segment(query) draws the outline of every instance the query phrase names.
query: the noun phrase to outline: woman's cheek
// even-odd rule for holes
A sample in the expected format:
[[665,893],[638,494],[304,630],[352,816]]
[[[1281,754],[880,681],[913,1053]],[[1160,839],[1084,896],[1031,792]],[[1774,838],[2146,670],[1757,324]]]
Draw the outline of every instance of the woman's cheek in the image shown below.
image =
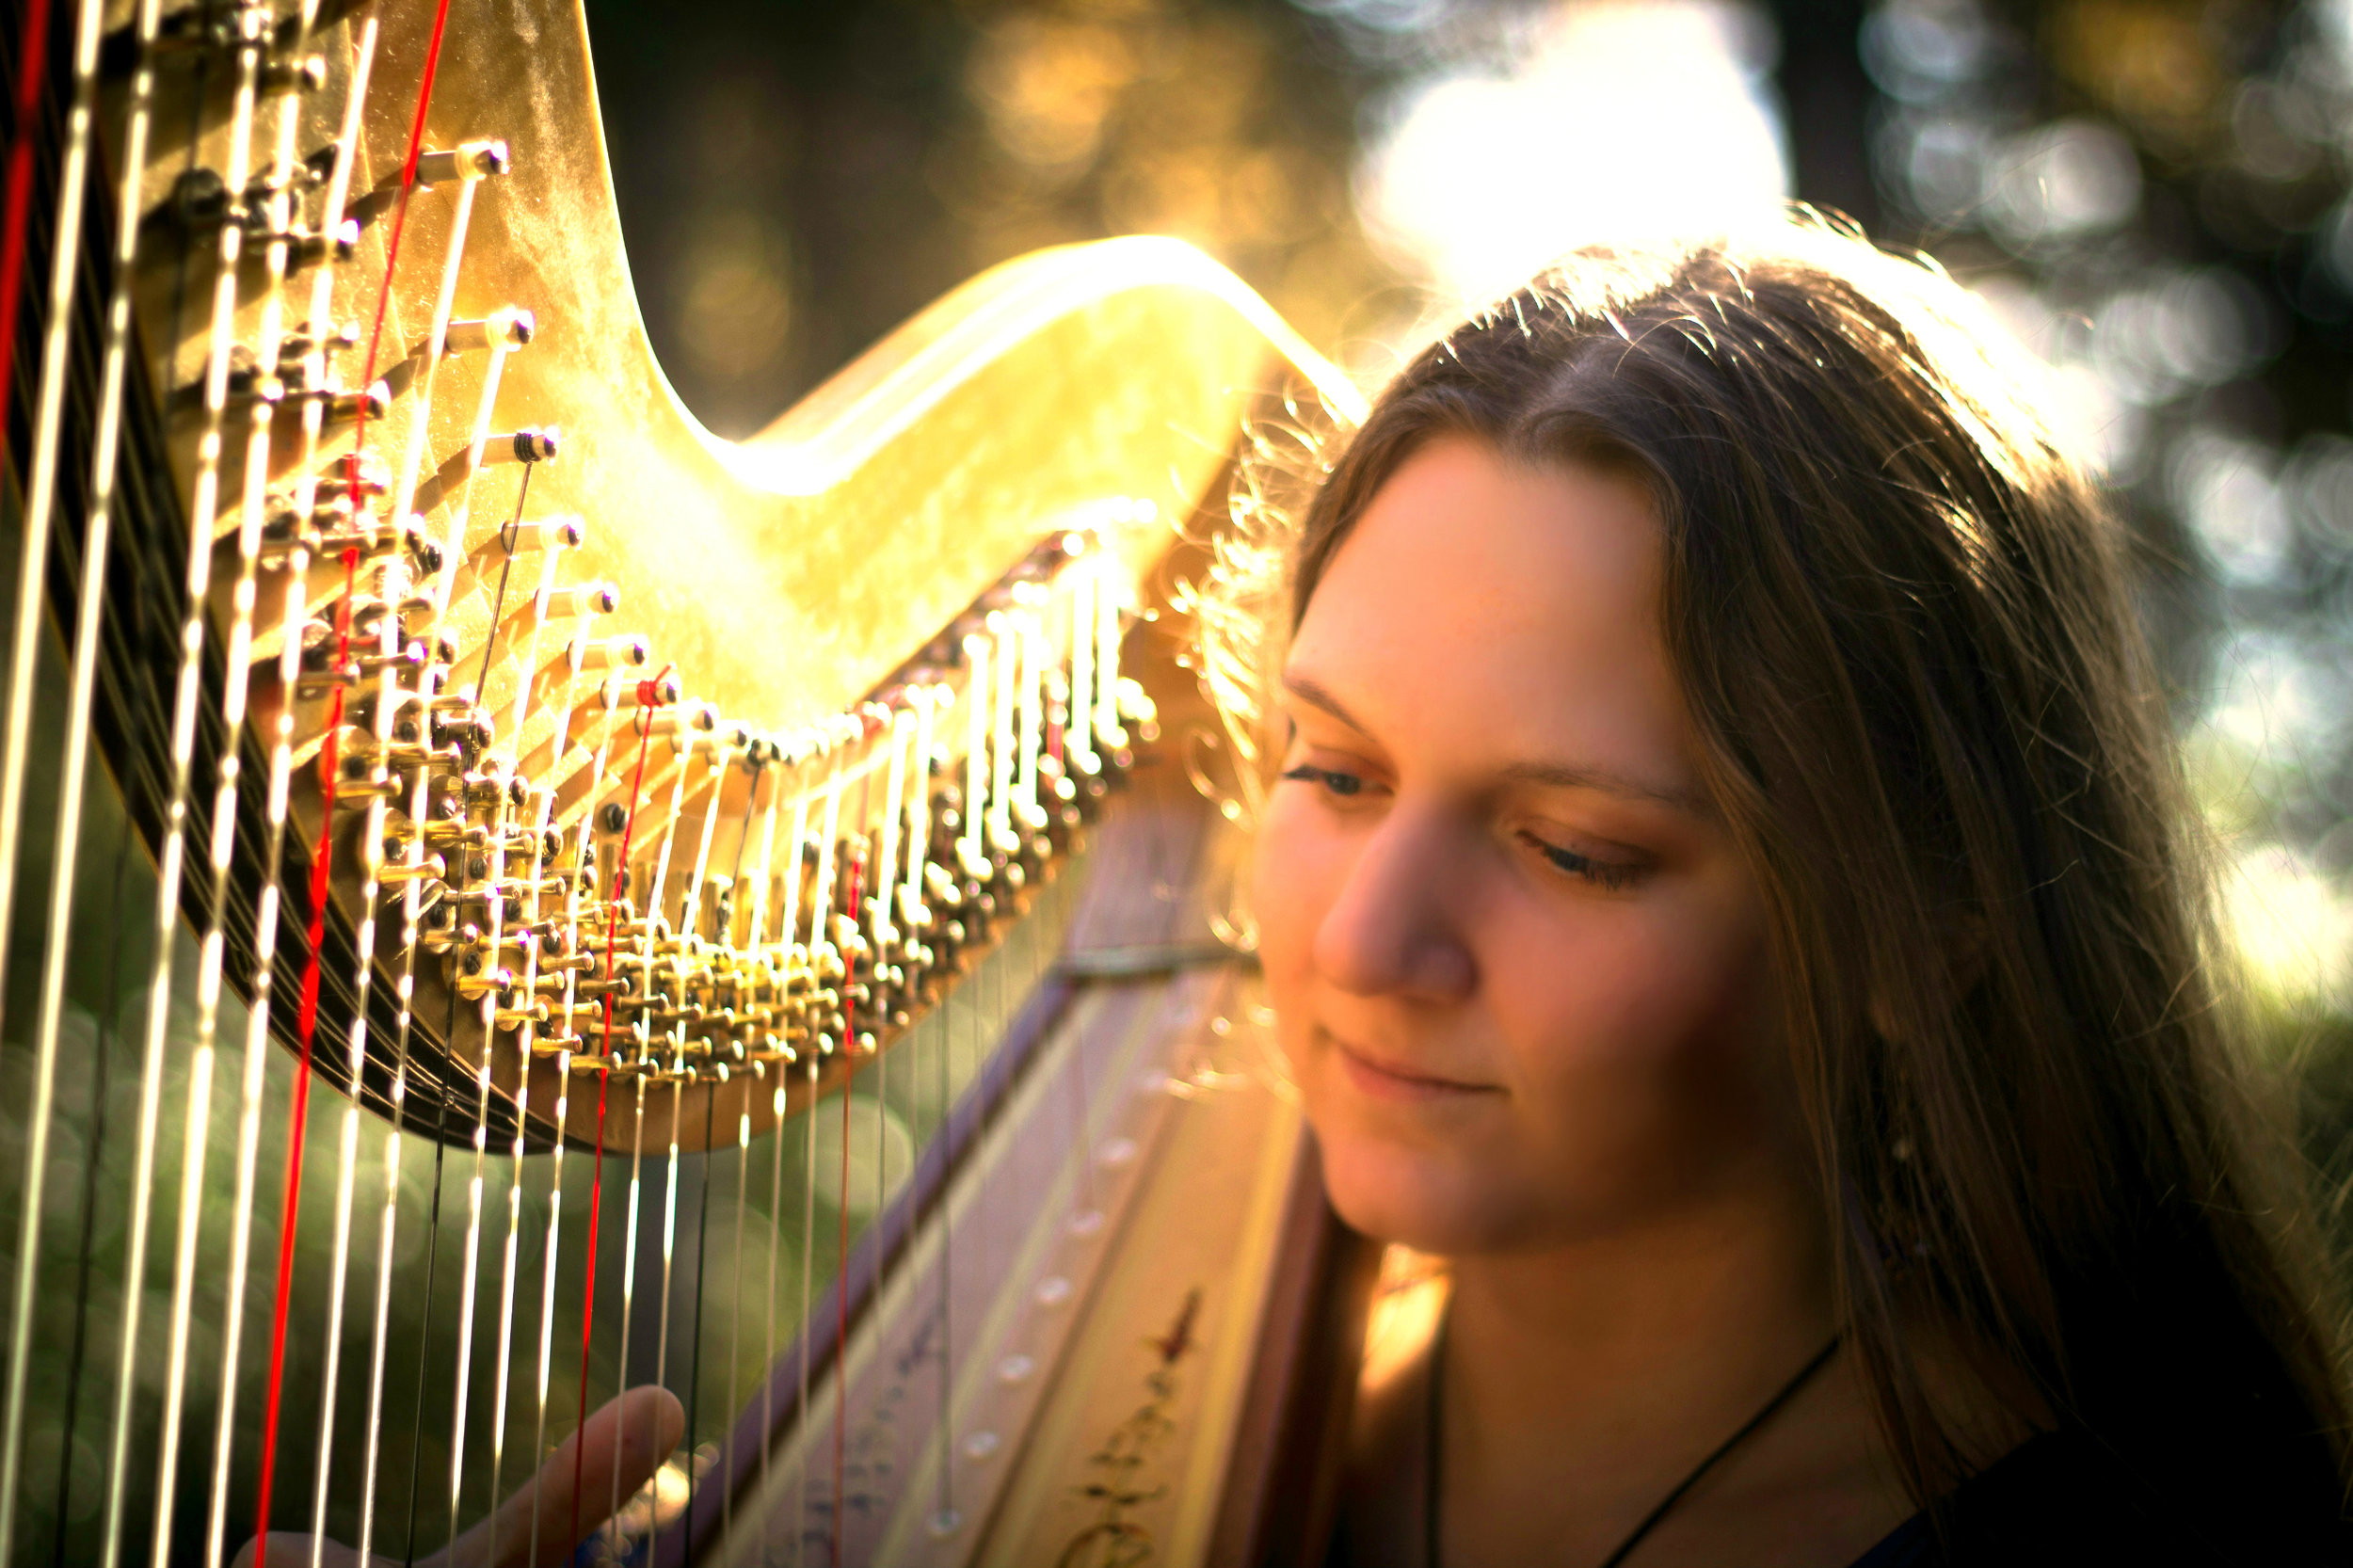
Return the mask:
[[1315,939],[1335,876],[1345,875],[1344,845],[1317,802],[1296,787],[1276,789],[1260,824],[1254,848],[1252,906],[1257,920],[1261,968],[1270,1000],[1278,1016],[1278,1032],[1285,1049],[1295,1061],[1310,1029],[1305,1003],[1308,993]]
[[[1626,1174],[1705,1160],[1698,1144],[1747,1138],[1758,1111],[1756,1050],[1766,1031],[1761,935],[1736,911],[1669,899],[1649,909],[1597,906],[1573,929],[1550,929],[1551,963],[1530,951],[1489,966],[1490,999],[1499,1032],[1515,1046],[1533,1113],[1525,1125],[1530,1136],[1549,1145],[1540,1163],[1586,1172],[1597,1181],[1606,1169]],[[1522,929],[1532,936],[1542,926],[1531,920]]]

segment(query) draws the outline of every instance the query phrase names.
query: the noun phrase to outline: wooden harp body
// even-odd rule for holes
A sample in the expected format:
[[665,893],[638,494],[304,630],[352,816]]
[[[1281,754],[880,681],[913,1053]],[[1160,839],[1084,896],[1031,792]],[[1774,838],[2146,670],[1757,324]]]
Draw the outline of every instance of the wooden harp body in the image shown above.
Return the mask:
[[16,585],[0,770],[8,1297],[0,1400],[0,1561],[223,1562],[260,1524],[423,1557],[531,1490],[542,1457],[618,1388],[665,1381],[690,1411],[687,1449],[620,1507],[590,1556],[641,1563],[1300,1561],[1327,1520],[1362,1253],[1329,1224],[1304,1126],[1268,1074],[1250,966],[1216,939],[1235,844],[1187,756],[1205,721],[1175,586],[1198,566],[1251,421],[1357,412],[1356,393],[1234,278],[1175,241],[1128,240],[1042,253],[988,272],[914,319],[751,441],[715,440],[679,406],[648,346],[627,277],[579,10],[552,0],[8,4],[0,33],[25,112],[10,146],[0,264],[15,260],[5,522]]

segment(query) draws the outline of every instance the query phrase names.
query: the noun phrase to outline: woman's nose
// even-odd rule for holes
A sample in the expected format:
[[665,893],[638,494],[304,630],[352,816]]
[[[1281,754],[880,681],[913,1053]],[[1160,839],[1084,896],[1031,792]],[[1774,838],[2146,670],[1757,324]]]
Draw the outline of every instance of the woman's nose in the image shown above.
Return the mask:
[[1318,973],[1343,991],[1362,996],[1399,996],[1425,1001],[1456,1001],[1467,995],[1476,982],[1476,966],[1450,910],[1462,901],[1454,883],[1463,874],[1466,856],[1439,819],[1394,809],[1367,838],[1319,924],[1312,952]]

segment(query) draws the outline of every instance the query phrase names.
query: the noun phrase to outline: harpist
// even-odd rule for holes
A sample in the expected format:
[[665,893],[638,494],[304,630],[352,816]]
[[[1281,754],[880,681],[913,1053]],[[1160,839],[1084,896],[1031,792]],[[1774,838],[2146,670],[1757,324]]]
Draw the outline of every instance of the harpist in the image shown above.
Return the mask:
[[1385,389],[1305,510],[1289,560],[1288,650],[1267,696],[1282,769],[1257,841],[1256,909],[1281,1044],[1319,1138],[1332,1202],[1355,1228],[1445,1259],[1451,1298],[1427,1353],[1359,1410],[1336,1563],[1418,1567],[2344,1561],[2347,1402],[2313,1244],[2234,1063],[2231,985],[2205,912],[2204,864],[2120,563],[2120,530],[1968,296],[1936,272],[1812,225],[1744,244],[1577,254],[1442,338]]

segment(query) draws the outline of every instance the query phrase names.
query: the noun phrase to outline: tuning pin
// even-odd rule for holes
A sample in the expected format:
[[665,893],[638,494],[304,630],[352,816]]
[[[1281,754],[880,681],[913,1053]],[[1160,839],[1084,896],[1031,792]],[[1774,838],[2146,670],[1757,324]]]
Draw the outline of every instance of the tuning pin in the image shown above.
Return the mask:
[[452,355],[499,346],[513,349],[528,346],[536,333],[536,316],[530,310],[505,306],[484,318],[452,321],[444,332],[443,353]]
[[348,492],[355,489],[362,496],[381,496],[389,490],[391,483],[390,470],[384,460],[373,452],[354,452],[342,455],[331,461],[322,472],[322,485]]
[[[479,952],[468,952],[459,960],[461,973],[456,982],[456,988],[460,995],[472,1000],[514,990],[518,978],[510,969],[501,967],[486,967]],[[461,946],[476,946],[479,941],[478,934],[474,943],[466,943],[461,936]]]
[[494,742],[494,726],[489,714],[482,711],[470,709],[459,712],[435,714],[431,726],[432,742],[437,749],[455,748],[470,761],[476,758]]
[[389,886],[394,886],[412,881],[441,880],[447,875],[446,860],[438,853],[426,852],[418,862],[390,861],[378,869],[377,877],[379,883]]
[[330,232],[320,232],[300,229],[290,230],[283,233],[265,236],[270,239],[284,239],[289,244],[289,263],[293,265],[315,264],[329,259],[339,262],[349,262],[356,254],[361,229],[356,220],[345,218]]
[[641,714],[638,727],[642,733],[654,736],[681,735],[699,740],[714,733],[718,721],[718,711],[710,704],[701,702],[680,702],[674,696],[670,702]]
[[710,708],[711,723],[697,743],[705,751],[728,753],[738,761],[744,761],[757,736],[750,726],[740,721],[729,721],[719,718],[715,707]]
[[680,682],[675,673],[665,673],[651,680],[642,680],[616,678],[606,684],[607,706],[625,709],[660,709],[678,703],[682,694]]
[[559,429],[527,427],[509,434],[495,434],[485,439],[482,460],[485,465],[510,463],[529,464],[552,460],[557,456],[561,440]]
[[416,184],[427,186],[461,179],[471,180],[505,174],[510,167],[508,145],[499,138],[466,142],[454,149],[430,151],[419,154],[415,167]]
[[258,86],[264,95],[274,95],[312,92],[323,87],[327,78],[327,63],[318,54],[291,58],[272,58],[264,64],[260,72]]
[[360,392],[321,392],[323,419],[329,424],[344,424],[363,418],[369,421],[380,421],[389,410],[391,392],[386,383],[380,378]]
[[531,552],[579,548],[584,538],[584,521],[576,514],[558,514],[547,518],[518,523],[499,537],[512,556]]
[[280,342],[280,365],[290,370],[311,353],[321,348],[346,349],[357,345],[360,333],[356,324],[330,325],[323,338],[312,324],[307,321],[287,331]]
[[551,619],[589,615],[612,615],[617,608],[617,589],[610,583],[597,582],[562,588],[552,588],[544,591],[540,602],[542,617]]
[[494,1008],[492,1016],[493,1028],[502,1031],[518,1029],[526,1025],[536,1026],[546,1024],[550,1016],[550,1009],[546,1001],[535,1000],[526,1006],[519,1008]]

